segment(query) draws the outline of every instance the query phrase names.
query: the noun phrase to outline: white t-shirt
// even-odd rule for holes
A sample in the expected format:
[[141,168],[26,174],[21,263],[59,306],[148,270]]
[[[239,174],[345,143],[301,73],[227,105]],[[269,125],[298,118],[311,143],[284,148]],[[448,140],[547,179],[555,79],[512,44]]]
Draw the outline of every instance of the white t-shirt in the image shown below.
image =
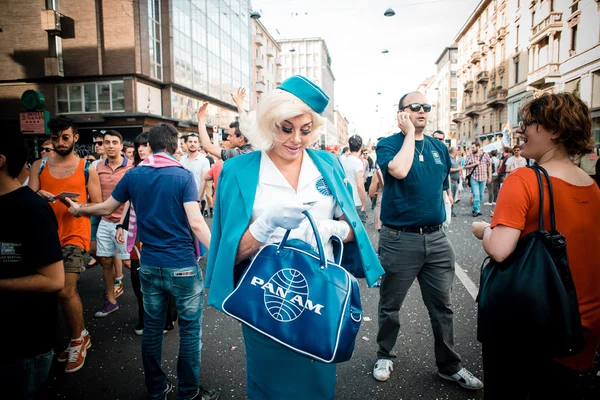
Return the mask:
[[[304,203],[317,202],[308,210],[315,221],[324,220],[330,220],[342,216],[343,214],[326,182],[306,151],[304,151],[297,191],[294,190],[266,153],[262,150],[259,177],[259,182],[252,211],[252,221],[256,220],[265,210],[274,207],[283,202],[290,201],[296,201]],[[299,227],[291,231],[289,239],[297,238],[309,242],[312,232],[309,221],[305,219]],[[281,242],[287,230],[278,227],[269,239],[268,243]],[[324,245],[327,258],[333,260],[333,248],[330,240]]]
[[500,161],[498,158],[498,157],[491,156],[490,160],[492,164],[492,169],[493,171],[492,176],[496,177],[497,175],[498,177],[498,170]]
[[202,181],[202,174],[210,169],[210,164],[207,158],[202,153],[198,153],[194,159],[190,159],[188,154],[186,154],[181,158],[180,162],[184,167],[192,172],[194,176],[195,182],[197,186],[197,189],[199,192]]
[[354,202],[355,206],[363,206],[357,190],[358,184],[364,185],[364,182],[357,183],[356,178],[356,173],[364,170],[364,165],[362,160],[357,157],[353,155],[350,155],[341,161],[348,180],[351,185],[353,193]]
[[506,166],[507,172],[509,171],[511,172],[519,168],[524,167],[527,165],[527,161],[528,160],[523,157],[516,158],[515,156],[509,158],[506,162]]

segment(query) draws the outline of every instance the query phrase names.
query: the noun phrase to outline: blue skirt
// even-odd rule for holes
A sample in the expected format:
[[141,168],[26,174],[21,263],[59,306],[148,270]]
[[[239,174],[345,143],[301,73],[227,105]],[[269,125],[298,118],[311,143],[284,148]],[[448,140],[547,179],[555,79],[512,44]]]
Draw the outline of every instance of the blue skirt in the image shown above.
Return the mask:
[[336,364],[325,364],[311,360],[298,354],[248,327],[242,324],[246,350],[246,394],[252,400],[333,400],[335,395],[336,369]]

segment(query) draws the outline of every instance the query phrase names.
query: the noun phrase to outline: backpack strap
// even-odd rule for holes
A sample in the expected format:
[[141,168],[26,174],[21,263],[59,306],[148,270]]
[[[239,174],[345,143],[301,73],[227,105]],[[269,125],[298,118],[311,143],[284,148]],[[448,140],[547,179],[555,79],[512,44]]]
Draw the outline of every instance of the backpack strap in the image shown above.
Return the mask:
[[89,160],[85,160],[84,171],[85,180],[86,186],[86,190],[89,178],[89,170],[91,162]]
[[38,174],[38,178],[41,177],[41,174],[48,160],[48,158],[47,157],[43,157],[41,162],[40,165],[39,173]]

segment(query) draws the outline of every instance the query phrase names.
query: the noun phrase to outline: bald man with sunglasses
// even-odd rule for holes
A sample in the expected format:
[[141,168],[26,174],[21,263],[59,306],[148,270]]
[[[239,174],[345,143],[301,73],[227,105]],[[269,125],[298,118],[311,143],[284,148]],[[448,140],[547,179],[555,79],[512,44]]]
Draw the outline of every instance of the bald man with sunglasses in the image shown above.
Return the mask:
[[373,377],[381,382],[389,380],[393,368],[394,348],[400,329],[399,312],[407,293],[416,278],[419,282],[423,299],[428,310],[434,333],[436,365],[441,378],[457,383],[467,389],[478,390],[483,387],[482,382],[461,366],[461,358],[454,349],[453,314],[451,307],[451,294],[455,271],[455,252],[442,227],[446,217],[443,192],[448,191],[452,202],[449,178],[451,163],[448,151],[444,143],[424,134],[431,106],[422,93],[413,92],[405,95],[399,100],[398,123],[401,132],[381,140],[377,146],[377,162],[380,167],[384,180],[380,218],[383,224],[380,234],[379,255],[385,274],[382,279],[378,312],[379,323],[377,361],[374,366]]

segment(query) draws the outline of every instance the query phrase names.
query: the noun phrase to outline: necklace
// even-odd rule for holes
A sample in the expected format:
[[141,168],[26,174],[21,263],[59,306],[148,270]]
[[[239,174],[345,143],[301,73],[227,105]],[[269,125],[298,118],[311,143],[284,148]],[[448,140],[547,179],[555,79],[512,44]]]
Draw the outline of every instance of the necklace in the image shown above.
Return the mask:
[[424,157],[422,153],[424,149],[425,139],[424,139],[422,144],[422,148],[421,151],[418,150],[415,145],[415,150],[419,153],[419,157],[418,157],[420,162],[424,162]]

